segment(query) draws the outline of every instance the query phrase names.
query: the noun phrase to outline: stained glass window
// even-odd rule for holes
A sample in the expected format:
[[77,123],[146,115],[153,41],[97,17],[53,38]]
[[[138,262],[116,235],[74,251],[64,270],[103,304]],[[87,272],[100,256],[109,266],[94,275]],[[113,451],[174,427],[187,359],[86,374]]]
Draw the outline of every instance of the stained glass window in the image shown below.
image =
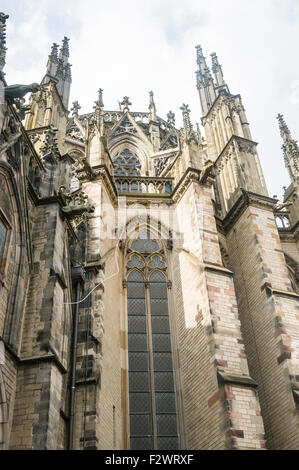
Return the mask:
[[[129,383],[130,431],[130,450],[142,450],[161,449],[175,450],[179,448],[176,404],[174,384],[172,352],[168,305],[167,281],[164,273],[156,268],[166,269],[163,256],[160,251],[158,243],[146,233],[142,233],[131,245],[131,249],[134,253],[130,257],[127,266],[130,270],[127,280],[128,326]],[[145,282],[148,282],[149,290],[145,289]],[[143,253],[142,262],[139,253]]]
[[3,222],[2,222],[0,218],[0,262],[1,264],[5,245],[5,244],[7,232],[7,229]]

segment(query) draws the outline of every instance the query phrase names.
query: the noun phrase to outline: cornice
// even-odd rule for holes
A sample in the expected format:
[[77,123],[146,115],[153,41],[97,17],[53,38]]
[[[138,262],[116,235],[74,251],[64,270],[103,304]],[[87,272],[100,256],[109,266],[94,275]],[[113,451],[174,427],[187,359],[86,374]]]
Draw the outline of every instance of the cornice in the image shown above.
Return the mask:
[[176,186],[172,194],[172,196],[173,202],[177,203],[180,201],[192,182],[195,182],[199,183],[199,182],[201,171],[193,168],[189,167],[186,171],[185,173]]
[[53,351],[44,355],[40,355],[29,357],[24,358],[20,357],[8,343],[0,336],[0,340],[4,343],[5,348],[13,358],[19,366],[30,364],[37,364],[46,362],[47,363],[54,363],[59,370],[62,374],[66,374],[67,370],[59,358],[57,354]]
[[117,204],[117,192],[113,181],[106,166],[107,165],[99,165],[94,167],[90,167],[90,172],[89,175],[85,168],[80,169],[77,173],[78,178],[81,183],[87,183],[93,181],[103,181],[105,187],[111,199],[113,204]]
[[221,151],[219,155],[214,162],[215,166],[219,165],[220,162],[232,143],[234,142],[241,143],[239,142],[244,143],[255,147],[259,144],[258,143],[252,140],[247,139],[243,137],[239,136],[235,134],[232,134],[232,135],[225,146],[224,147]]
[[209,110],[208,111],[201,119],[204,126],[204,122],[214,110],[220,99],[221,98],[226,99],[224,98],[231,99],[237,98],[241,99],[241,95],[239,94],[233,95],[224,91],[222,91],[222,92],[218,94]]
[[279,235],[282,241],[297,241],[299,238],[299,219],[292,227],[284,228],[278,228]]

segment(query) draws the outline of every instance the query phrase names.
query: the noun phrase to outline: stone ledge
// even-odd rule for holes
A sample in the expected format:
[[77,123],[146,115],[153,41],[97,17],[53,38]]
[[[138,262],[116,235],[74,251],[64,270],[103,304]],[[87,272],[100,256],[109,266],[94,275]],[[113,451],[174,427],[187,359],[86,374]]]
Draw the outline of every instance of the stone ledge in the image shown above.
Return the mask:
[[62,374],[66,374],[67,370],[62,363],[58,357],[55,353],[51,353],[43,355],[38,356],[34,356],[26,358],[20,358],[12,348],[12,347],[8,345],[6,341],[1,337],[0,336],[0,340],[4,343],[5,347],[5,348],[10,354],[16,362],[17,366],[20,366],[30,364],[45,362],[52,362],[55,364]]
[[215,271],[226,275],[233,276],[234,273],[230,270],[224,267],[219,265],[205,264],[203,266],[205,271]]
[[49,354],[39,356],[35,356],[26,358],[20,358],[18,359],[19,365],[26,365],[32,363],[32,364],[46,362],[52,362],[55,364],[62,374],[66,374],[67,370],[59,359],[57,355],[53,353],[49,353]]
[[227,385],[228,384],[232,384],[244,386],[248,387],[257,388],[258,384],[249,376],[244,376],[231,373],[226,373],[218,371],[217,372],[217,378],[219,386]]
[[100,385],[100,377],[98,377],[92,376],[94,377],[84,378],[76,380],[76,386],[87,385],[95,384],[96,385]]
[[272,288],[271,284],[267,283],[265,283],[261,288],[261,290],[266,290],[266,293],[269,297],[273,295],[283,296],[290,297],[294,299],[296,298],[299,299],[299,294],[295,293],[297,292],[282,290]]

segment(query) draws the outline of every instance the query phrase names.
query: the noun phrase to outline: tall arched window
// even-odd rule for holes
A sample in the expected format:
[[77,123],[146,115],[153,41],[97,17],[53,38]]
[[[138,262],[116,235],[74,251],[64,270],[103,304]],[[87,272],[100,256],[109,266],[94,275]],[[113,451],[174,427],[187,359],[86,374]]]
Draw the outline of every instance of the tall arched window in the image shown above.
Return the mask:
[[148,234],[142,233],[138,239],[131,244],[131,248],[128,252],[127,263],[128,346],[129,364],[129,401],[130,423],[130,446],[131,450],[150,449],[179,449],[178,436],[176,402],[174,389],[173,366],[168,304],[166,269],[165,258],[156,241],[151,239]]

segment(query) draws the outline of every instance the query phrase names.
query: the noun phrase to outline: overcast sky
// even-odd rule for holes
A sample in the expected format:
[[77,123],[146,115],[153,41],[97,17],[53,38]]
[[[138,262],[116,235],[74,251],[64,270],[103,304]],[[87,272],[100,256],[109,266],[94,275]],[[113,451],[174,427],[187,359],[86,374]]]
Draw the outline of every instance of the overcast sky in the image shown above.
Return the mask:
[[127,94],[131,99],[133,111],[147,111],[149,91],[153,89],[158,115],[165,119],[169,109],[176,113],[177,125],[181,127],[181,113],[179,109],[183,102],[190,105],[192,123],[200,121],[201,113],[195,78],[196,63],[195,45],[200,44],[210,64],[210,53],[216,52],[223,67],[224,75],[232,93],[241,94],[254,139],[259,143],[258,150],[270,195],[282,195],[282,186],[289,186],[289,180],[283,161],[280,137],[276,117],[278,112],[283,113],[294,137],[299,139],[299,67],[298,52],[299,20],[299,0],[292,0],[92,0],[1,0],[1,10],[10,15],[7,24],[7,63],[5,70],[8,84],[40,82],[44,73],[52,42],[60,42],[65,35],[70,38],[70,60],[73,77],[71,101],[78,100],[82,107],[81,112],[91,112],[100,87],[104,89],[104,99],[105,109],[118,110],[118,102]]

